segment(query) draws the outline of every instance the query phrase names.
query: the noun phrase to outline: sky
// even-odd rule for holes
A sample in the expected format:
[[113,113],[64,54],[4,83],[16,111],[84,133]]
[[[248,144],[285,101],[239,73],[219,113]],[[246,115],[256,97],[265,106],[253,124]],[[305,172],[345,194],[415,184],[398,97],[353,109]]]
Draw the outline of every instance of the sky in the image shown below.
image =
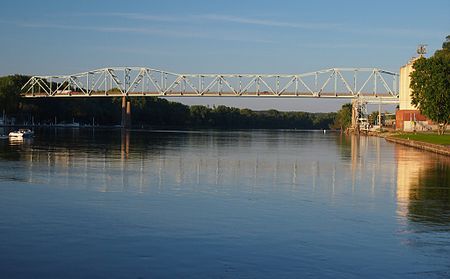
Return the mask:
[[[396,72],[414,55],[418,44],[427,44],[429,54],[440,48],[446,36],[450,34],[450,0],[406,1],[379,0],[375,1],[327,1],[323,0],[305,1],[245,1],[177,1],[94,1],[44,1],[2,1],[0,12],[0,76],[11,74],[50,75],[70,74],[110,66],[143,66],[178,73],[262,73],[295,74],[336,67],[374,67]],[[188,104],[219,104],[256,109],[300,110],[309,111],[335,111],[343,104],[342,100],[292,99],[222,98],[199,97],[171,99]]]

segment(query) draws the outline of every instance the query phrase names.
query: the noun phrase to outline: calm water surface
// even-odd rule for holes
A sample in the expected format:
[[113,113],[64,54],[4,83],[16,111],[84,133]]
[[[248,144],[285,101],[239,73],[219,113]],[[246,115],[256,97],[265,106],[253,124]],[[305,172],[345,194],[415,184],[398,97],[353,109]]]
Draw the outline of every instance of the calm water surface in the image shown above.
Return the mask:
[[384,142],[378,138],[342,136],[332,133],[289,131],[163,131],[122,133],[114,130],[37,130],[34,140],[22,142],[0,141],[0,278],[448,278],[450,274],[450,158]]

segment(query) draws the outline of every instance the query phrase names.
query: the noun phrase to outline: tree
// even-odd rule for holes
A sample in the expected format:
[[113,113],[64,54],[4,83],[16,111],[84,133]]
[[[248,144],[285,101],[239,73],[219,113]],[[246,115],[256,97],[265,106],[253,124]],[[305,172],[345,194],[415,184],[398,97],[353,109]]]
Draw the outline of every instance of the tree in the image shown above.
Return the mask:
[[413,65],[414,70],[411,74],[411,80],[410,87],[412,90],[411,96],[412,100],[412,104],[419,108],[420,112],[439,125],[438,134],[444,134],[450,119],[450,36],[447,36],[445,41],[442,46],[442,50],[436,51],[434,55],[428,59],[423,57],[416,60]]
[[368,121],[371,125],[375,125],[378,121],[379,116],[378,118],[379,112],[377,111],[373,111],[368,117]]
[[201,105],[193,105],[192,107],[191,105],[189,109],[190,113],[190,124],[197,126],[207,126],[210,119],[211,109],[205,106]]
[[21,87],[24,85],[28,78],[29,77],[19,75],[10,76],[0,77],[0,114],[3,109],[8,113],[15,113],[18,111],[19,107]]
[[351,126],[352,116],[352,106],[351,102],[346,104],[342,105],[342,107],[337,113],[334,124],[333,125],[334,128],[338,128],[342,131],[350,127]]

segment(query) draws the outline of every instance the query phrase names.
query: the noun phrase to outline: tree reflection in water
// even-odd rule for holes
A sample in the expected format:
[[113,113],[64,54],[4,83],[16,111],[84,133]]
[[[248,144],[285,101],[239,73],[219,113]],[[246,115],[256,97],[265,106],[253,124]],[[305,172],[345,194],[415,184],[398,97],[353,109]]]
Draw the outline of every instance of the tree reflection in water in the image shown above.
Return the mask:
[[412,188],[410,195],[411,202],[409,206],[409,218],[413,221],[428,223],[435,225],[450,225],[450,165],[442,162],[433,162],[428,168],[420,172],[418,178],[417,183]]
[[447,157],[398,145],[396,146],[397,172],[397,197],[399,205],[399,214],[406,217],[412,222],[430,226],[444,226],[450,228],[450,159]]

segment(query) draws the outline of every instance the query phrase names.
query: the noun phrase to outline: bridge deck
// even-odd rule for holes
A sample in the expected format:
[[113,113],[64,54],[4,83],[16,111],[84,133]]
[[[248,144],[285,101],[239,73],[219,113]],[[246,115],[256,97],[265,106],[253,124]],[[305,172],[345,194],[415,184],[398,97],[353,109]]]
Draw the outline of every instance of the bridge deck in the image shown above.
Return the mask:
[[[152,91],[154,92],[131,92],[124,94],[120,92],[109,92],[99,91],[91,92],[88,95],[82,92],[72,91],[67,91],[62,93],[58,93],[51,97],[115,97],[130,96],[140,97],[144,96],[165,97],[263,97],[282,98],[286,97],[288,98],[292,97],[309,98],[356,98],[352,93],[341,93],[337,94],[329,92],[326,92],[315,95],[308,92],[300,92],[296,93],[292,92],[288,92],[280,94],[274,94],[270,92],[246,92],[241,94],[237,94],[233,92],[210,92],[199,94],[196,92],[175,92],[163,93]],[[378,94],[365,94],[364,96],[368,98],[399,99],[393,96],[382,93]],[[31,93],[23,94],[22,97],[30,98],[49,97],[49,95],[45,92],[40,92],[36,93]]]

